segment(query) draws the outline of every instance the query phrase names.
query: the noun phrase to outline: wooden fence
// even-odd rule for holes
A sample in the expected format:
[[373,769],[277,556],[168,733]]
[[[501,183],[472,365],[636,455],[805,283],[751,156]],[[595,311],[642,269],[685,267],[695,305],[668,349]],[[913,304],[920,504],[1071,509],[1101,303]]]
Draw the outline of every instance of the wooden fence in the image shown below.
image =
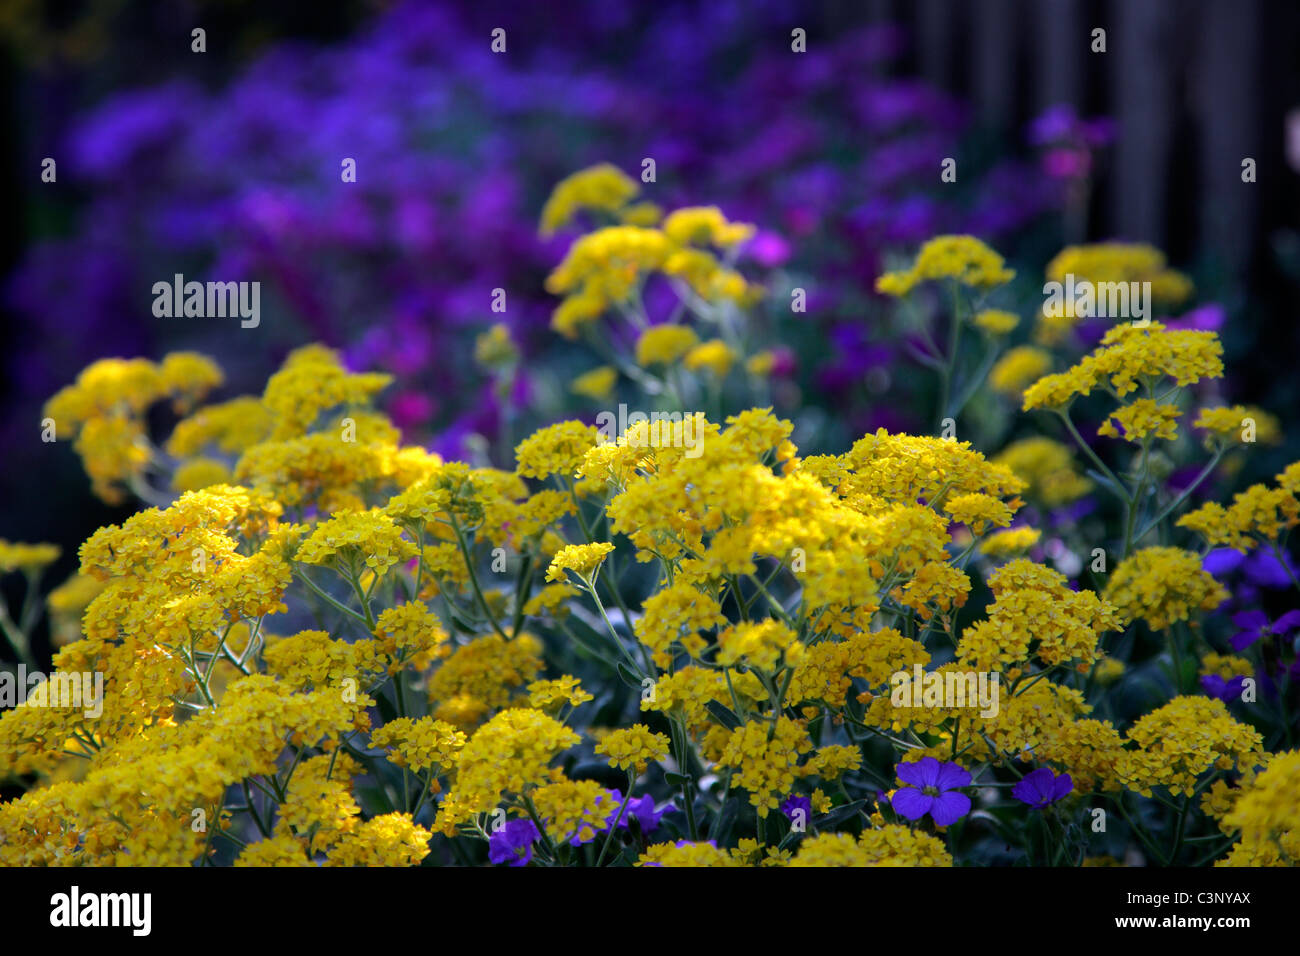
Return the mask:
[[[1093,202],[1091,238],[1117,237],[1155,242],[1180,261],[1204,256],[1238,277],[1262,255],[1276,227],[1295,224],[1300,198],[1296,170],[1286,162],[1285,116],[1299,106],[1300,5],[1293,0],[845,0],[825,7],[825,28],[872,20],[895,22],[908,29],[912,48],[901,69],[918,73],[971,104],[983,126],[1023,142],[1025,124],[1047,106],[1067,102],[1086,115],[1107,115],[1117,122],[1117,139],[1103,158]],[[1242,160],[1256,159],[1256,183],[1242,182]],[[1106,51],[1091,50],[1094,28],[1106,30]]]

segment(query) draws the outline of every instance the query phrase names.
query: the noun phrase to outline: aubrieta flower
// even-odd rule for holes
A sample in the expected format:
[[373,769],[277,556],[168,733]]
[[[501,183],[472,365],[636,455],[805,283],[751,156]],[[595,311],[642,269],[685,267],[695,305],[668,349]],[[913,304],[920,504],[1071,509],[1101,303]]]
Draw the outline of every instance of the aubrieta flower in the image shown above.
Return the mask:
[[[607,832],[610,827],[617,825],[618,830],[631,830],[631,821],[635,820],[643,834],[649,834],[658,829],[662,817],[677,808],[672,804],[667,804],[661,809],[656,809],[655,799],[649,795],[629,798],[625,801],[622,792],[616,788],[608,791],[609,798],[613,805],[604,825],[598,832]],[[604,798],[598,801],[603,806]]]
[[1300,610],[1293,610],[1283,614],[1271,623],[1265,611],[1256,609],[1239,613],[1233,616],[1233,624],[1240,630],[1230,638],[1231,647],[1236,651],[1240,651],[1252,645],[1262,638],[1274,636],[1287,637],[1300,628]]
[[796,812],[802,812],[802,821],[806,823],[811,818],[812,812],[812,805],[811,800],[808,796],[793,794],[780,806],[781,813],[794,822]]
[[1035,770],[1023,777],[1011,790],[1012,796],[1034,809],[1042,809],[1064,798],[1073,790],[1073,782],[1070,774],[1064,773],[1058,776],[1051,769],[1043,767]]
[[1244,686],[1245,677],[1240,675],[1228,678],[1215,674],[1208,674],[1200,676],[1200,684],[1208,696],[1228,703],[1241,699]]
[[525,819],[509,820],[501,829],[491,834],[489,841],[489,861],[495,864],[507,863],[511,866],[520,867],[526,865],[532,858],[533,843],[541,837],[533,821]]
[[894,793],[891,804],[896,813],[909,820],[919,820],[928,814],[937,826],[948,826],[967,814],[971,807],[970,797],[955,791],[972,783],[970,772],[956,763],[942,763],[932,756],[926,756],[917,761],[897,764],[896,769],[897,778],[909,785],[899,789]]

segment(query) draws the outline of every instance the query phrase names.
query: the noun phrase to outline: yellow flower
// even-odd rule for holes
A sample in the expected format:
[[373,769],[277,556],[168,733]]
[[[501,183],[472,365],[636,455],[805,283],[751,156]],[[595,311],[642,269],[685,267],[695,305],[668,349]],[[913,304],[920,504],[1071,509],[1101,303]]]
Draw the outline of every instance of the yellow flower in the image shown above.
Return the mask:
[[1027,495],[1042,502],[1047,508],[1056,508],[1082,497],[1092,489],[1092,483],[1076,471],[1073,457],[1070,448],[1049,438],[1036,436],[1012,443],[991,460],[995,463],[1007,467],[1028,484]]
[[575,378],[570,385],[570,391],[575,394],[593,399],[597,401],[603,401],[610,398],[618,379],[618,371],[611,366],[599,366]]
[[1152,298],[1157,302],[1168,305],[1176,305],[1187,299],[1193,290],[1189,279],[1177,271],[1167,268],[1165,256],[1151,245],[1110,242],[1066,247],[1046,266],[1046,279],[1063,283],[1068,275],[1073,274],[1075,279],[1097,283],[1151,281]]
[[707,369],[720,379],[725,378],[736,358],[736,354],[722,339],[713,339],[696,346],[687,353],[684,359],[684,366],[691,371]]
[[652,732],[644,724],[635,724],[628,728],[615,730],[606,735],[595,747],[595,753],[609,757],[609,766],[627,770],[634,767],[638,774],[645,773],[649,761],[660,761],[668,754],[669,740],[664,734]]
[[1010,350],[998,360],[989,373],[990,387],[999,392],[1018,399],[1026,387],[1044,375],[1051,366],[1051,355],[1044,350],[1031,346],[1020,346]]
[[537,710],[517,708],[505,710],[493,717],[473,734],[461,752],[455,782],[439,809],[436,827],[448,837],[454,834],[456,826],[476,814],[489,812],[496,808],[506,794],[522,794],[551,781],[550,762],[559,753],[579,742],[578,735],[557,721]]
[[737,771],[732,778],[732,784],[750,792],[750,799],[760,817],[767,817],[791,791],[795,782],[800,755],[812,749],[812,745],[804,728],[788,718],[780,717],[773,728],[765,721],[751,721],[733,730],[717,761],[720,765]]
[[1295,796],[1300,790],[1300,750],[1273,755],[1264,770],[1247,783],[1244,779],[1242,791],[1223,821],[1225,828],[1240,831],[1240,843],[1220,865],[1232,866],[1293,865],[1300,845],[1300,812]]
[[198,490],[215,485],[230,484],[232,480],[231,472],[226,464],[216,459],[201,457],[186,461],[178,466],[172,477],[172,487],[178,491]]
[[1177,438],[1177,421],[1181,414],[1179,407],[1172,404],[1158,404],[1151,399],[1139,398],[1128,405],[1123,406],[1111,414],[1098,430],[1099,435],[1110,437],[1121,437],[1131,442],[1142,443],[1150,436],[1171,441]]
[[551,235],[559,228],[570,223],[580,211],[588,209],[609,213],[616,212],[639,193],[639,184],[612,164],[601,163],[572,174],[556,185],[544,206],[541,217],[540,232],[543,237]]
[[856,840],[849,834],[830,833],[817,835],[804,840],[789,865],[793,867],[876,867],[880,866],[909,867],[930,866],[949,867],[954,864],[942,841],[928,834],[901,825],[888,825],[878,829],[864,830]]
[[909,270],[884,274],[877,280],[876,291],[893,296],[905,296],[917,285],[924,281],[950,279],[973,288],[988,289],[1004,284],[1014,278],[1014,271],[1006,269],[1002,257],[981,241],[969,235],[949,235],[934,238],[923,244],[915,262]]
[[337,561],[357,563],[361,562],[377,572],[382,572],[397,564],[415,557],[417,550],[415,545],[403,538],[401,528],[387,515],[378,509],[341,514],[318,525],[296,553],[296,560],[304,564],[329,565]]
[[1018,326],[1020,320],[1016,314],[1002,310],[987,309],[979,312],[972,319],[973,323],[979,328],[990,335],[1001,336],[1009,334]]
[[568,545],[561,549],[554,557],[547,571],[546,580],[560,582],[566,581],[565,570],[572,571],[589,585],[596,570],[604,560],[606,556],[614,550],[614,545],[603,542],[584,545]]
[[576,707],[595,698],[582,689],[577,678],[565,675],[557,679],[532,682],[528,686],[530,706],[543,711],[554,711],[565,705]]
[[454,769],[467,739],[466,735],[451,724],[428,717],[415,719],[401,717],[393,719],[371,733],[370,746],[390,750],[388,759],[397,766],[407,768],[418,773],[435,768],[441,773]]
[[636,360],[640,366],[649,366],[655,364],[670,365],[679,359],[698,343],[698,337],[692,328],[671,323],[652,326],[642,332],[636,346]]
[[774,618],[759,622],[744,622],[725,629],[718,637],[718,663],[728,666],[733,666],[743,661],[750,666],[769,671],[775,670],[782,661],[791,664],[797,663],[805,649],[791,629]]
[[667,216],[662,225],[663,231],[674,242],[684,246],[696,243],[707,243],[723,248],[729,248],[748,240],[753,236],[755,229],[752,225],[741,223],[730,223],[716,206],[704,207],[686,207],[676,210]]
[[638,860],[637,866],[668,867],[736,867],[745,865],[726,852],[708,843],[694,843],[683,841],[676,844],[668,843],[658,844],[648,847]]
[[1192,426],[1225,439],[1235,439],[1242,442],[1256,441],[1266,444],[1277,444],[1281,439],[1281,431],[1278,419],[1269,412],[1254,406],[1235,405],[1227,407],[1202,408]]
[[993,533],[984,539],[977,548],[980,552],[994,559],[998,559],[1022,554],[1038,542],[1041,537],[1041,531],[1027,526],[1021,526]]
[[460,647],[441,664],[429,680],[428,695],[431,702],[436,704],[435,716],[462,727],[465,721],[452,718],[459,713],[473,714],[477,708],[467,707],[467,700],[476,701],[489,710],[505,706],[514,692],[534,679],[543,666],[541,656],[542,645],[534,636],[525,633],[509,642],[495,634],[479,637]]
[[395,812],[372,818],[351,831],[329,852],[326,866],[414,866],[419,864],[429,852],[428,842],[432,833],[414,822],[409,814]]
[[559,475],[565,478],[572,478],[580,467],[587,452],[597,444],[598,433],[595,427],[573,420],[558,423],[541,429],[522,441],[515,449],[517,462],[516,473],[522,476],[543,479],[552,475]]
[[954,521],[967,524],[975,535],[982,534],[987,526],[1006,527],[1010,525],[1012,514],[1011,509],[997,497],[980,493],[970,493],[946,498],[942,508]]
[[1197,613],[1212,610],[1228,597],[1227,593],[1209,573],[1203,570],[1199,555],[1176,548],[1156,546],[1139,550],[1123,560],[1114,570],[1104,592],[1104,597],[1115,606],[1127,621],[1142,619],[1154,630],[1162,630],[1179,621],[1193,622]]
[[1280,485],[1277,489],[1256,483],[1234,497],[1228,508],[1214,502],[1209,502],[1179,519],[1178,526],[1189,528],[1203,535],[1210,545],[1232,547],[1242,551],[1250,551],[1258,539],[1269,543],[1300,522],[1300,504],[1290,479],[1294,465],[1277,477]]
[[1143,327],[1128,323],[1115,326],[1106,332],[1099,347],[1066,372],[1045,376],[1025,390],[1023,409],[1066,407],[1077,395],[1088,395],[1092,389],[1107,384],[1120,398],[1137,389],[1139,381],[1152,382],[1166,378],[1172,379],[1180,387],[1223,375],[1222,347],[1215,332],[1186,330],[1168,330],[1161,323],[1152,322]]
[[1181,696],[1139,719],[1127,734],[1128,740],[1137,744],[1139,749],[1121,751],[1115,769],[1124,786],[1147,797],[1155,786],[1165,786],[1175,793],[1192,796],[1200,775],[1211,770],[1250,770],[1262,755],[1262,737],[1258,732],[1232,718],[1223,702],[1213,698]]
[[41,543],[35,544],[15,543],[0,539],[0,574],[18,570],[30,575],[56,562],[61,554],[61,548],[55,544]]
[[481,366],[488,369],[502,368],[511,364],[518,360],[519,352],[511,338],[508,326],[503,323],[496,323],[487,331],[476,337],[474,352],[475,361]]

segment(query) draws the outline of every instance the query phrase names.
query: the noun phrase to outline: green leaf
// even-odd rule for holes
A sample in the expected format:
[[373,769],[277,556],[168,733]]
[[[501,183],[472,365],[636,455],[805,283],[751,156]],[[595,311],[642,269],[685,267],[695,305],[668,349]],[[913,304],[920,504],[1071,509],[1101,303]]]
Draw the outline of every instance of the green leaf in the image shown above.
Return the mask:
[[706,708],[713,717],[728,730],[733,730],[741,725],[741,721],[735,713],[717,701],[710,701],[706,704]]
[[629,686],[638,690],[642,689],[642,680],[627,667],[622,661],[617,662],[617,670],[620,676]]

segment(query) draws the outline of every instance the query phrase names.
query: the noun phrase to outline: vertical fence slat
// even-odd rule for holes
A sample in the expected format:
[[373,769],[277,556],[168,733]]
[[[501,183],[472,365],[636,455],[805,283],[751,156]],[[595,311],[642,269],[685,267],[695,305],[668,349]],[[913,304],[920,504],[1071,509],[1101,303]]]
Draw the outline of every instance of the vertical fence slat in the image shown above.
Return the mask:
[[987,126],[1005,130],[1015,126],[1016,46],[1020,36],[1017,0],[986,0],[976,11],[973,27],[975,50],[972,58],[975,104],[980,120]]
[[1124,238],[1164,245],[1166,204],[1163,185],[1171,156],[1175,104],[1173,94],[1173,27],[1178,5],[1146,0],[1119,0],[1111,5],[1107,35],[1108,100],[1114,104],[1120,132],[1115,147],[1115,174],[1112,201],[1115,232]]
[[1086,57],[1090,56],[1090,25],[1085,21],[1080,0],[1033,0],[1031,7],[1036,20],[1034,33],[1036,53],[1033,64],[1036,110],[1061,103],[1071,104],[1082,111],[1084,107],[1084,86],[1086,75]]
[[1252,156],[1259,165],[1262,136],[1256,127],[1260,92],[1256,87],[1256,69],[1259,65],[1259,0],[1237,0],[1234,4],[1204,3],[1193,67],[1197,85],[1194,96],[1199,142],[1199,178],[1198,189],[1199,229],[1202,248],[1238,276],[1251,259],[1251,242],[1258,213],[1258,184],[1242,183],[1242,159]]

